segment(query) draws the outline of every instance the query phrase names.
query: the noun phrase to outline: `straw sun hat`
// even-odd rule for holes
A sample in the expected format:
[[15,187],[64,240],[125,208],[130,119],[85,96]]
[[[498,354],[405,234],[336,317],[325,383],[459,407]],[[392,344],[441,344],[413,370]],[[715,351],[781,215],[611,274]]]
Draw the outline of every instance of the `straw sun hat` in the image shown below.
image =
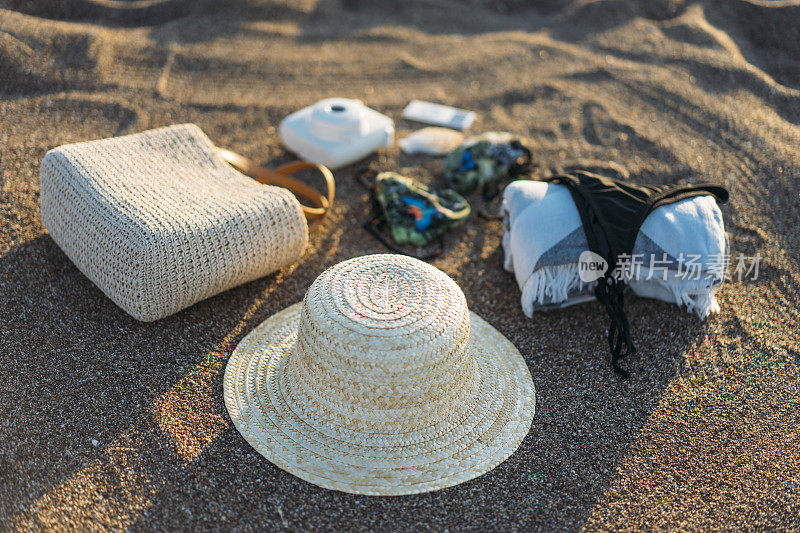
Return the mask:
[[330,267],[315,280],[302,301],[267,319],[243,339],[231,356],[224,377],[224,400],[235,426],[254,448],[278,467],[319,486],[347,492],[372,495],[399,495],[431,491],[464,482],[491,470],[514,452],[529,430],[534,412],[535,393],[529,370],[517,349],[499,332],[467,308],[465,297],[453,280],[434,267],[410,257],[383,254],[355,258]]

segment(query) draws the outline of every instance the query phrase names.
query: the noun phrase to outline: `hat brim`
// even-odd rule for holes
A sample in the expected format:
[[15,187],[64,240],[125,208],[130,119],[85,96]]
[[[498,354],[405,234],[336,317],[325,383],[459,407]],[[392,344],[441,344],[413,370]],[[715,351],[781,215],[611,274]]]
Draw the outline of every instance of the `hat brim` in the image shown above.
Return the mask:
[[276,466],[309,482],[325,488],[364,495],[400,495],[420,493],[452,486],[488,472],[510,456],[518,447],[530,429],[535,407],[535,391],[529,370],[516,347],[487,322],[471,312],[471,343],[480,377],[471,396],[455,413],[433,426],[390,435],[366,434],[341,427],[304,408],[301,400],[292,397],[282,378],[288,357],[295,346],[302,304],[298,303],[267,319],[246,336],[235,349],[226,367],[223,389],[226,407],[236,428],[255,449]]

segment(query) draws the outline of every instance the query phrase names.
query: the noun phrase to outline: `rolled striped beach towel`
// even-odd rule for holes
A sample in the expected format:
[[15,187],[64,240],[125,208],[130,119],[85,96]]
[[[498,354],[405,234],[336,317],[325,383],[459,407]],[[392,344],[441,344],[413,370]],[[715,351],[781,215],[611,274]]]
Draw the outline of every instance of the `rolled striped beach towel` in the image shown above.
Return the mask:
[[[578,211],[567,187],[559,184],[525,180],[519,180],[506,187],[501,211],[504,218],[504,233],[502,241],[505,254],[504,269],[514,273],[521,292],[522,309],[529,318],[536,311],[565,307],[594,299],[595,282],[582,281],[579,271],[579,259],[589,248]],[[624,276],[627,285],[639,296],[658,299],[684,306],[702,319],[720,310],[715,294],[724,279],[728,261],[726,236],[720,207],[712,196],[698,196],[655,208],[641,226]]]

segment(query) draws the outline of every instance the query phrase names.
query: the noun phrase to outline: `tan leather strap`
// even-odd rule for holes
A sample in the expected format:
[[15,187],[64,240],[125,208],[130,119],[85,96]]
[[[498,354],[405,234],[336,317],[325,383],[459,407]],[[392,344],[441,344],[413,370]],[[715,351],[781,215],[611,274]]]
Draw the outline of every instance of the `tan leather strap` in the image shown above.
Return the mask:
[[[309,221],[323,218],[333,204],[335,192],[335,184],[333,175],[327,167],[316,163],[301,161],[290,162],[273,170],[264,167],[245,157],[225,149],[218,149],[218,154],[227,162],[242,172],[252,177],[259,183],[287,188],[297,196],[301,196],[310,202],[314,207],[301,205],[304,214]],[[290,175],[305,169],[317,169],[326,181],[327,197],[310,186],[291,177]]]

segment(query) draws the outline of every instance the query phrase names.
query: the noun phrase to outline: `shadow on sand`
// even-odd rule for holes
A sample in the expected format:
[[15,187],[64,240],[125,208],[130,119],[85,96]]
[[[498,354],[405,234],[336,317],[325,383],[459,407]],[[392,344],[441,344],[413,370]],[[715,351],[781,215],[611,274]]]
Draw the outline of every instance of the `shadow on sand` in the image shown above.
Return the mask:
[[[621,382],[608,368],[603,350],[605,318],[596,303],[526,319],[515,304],[517,290],[512,278],[500,271],[501,252],[492,223],[475,226],[451,246],[485,250],[484,257],[469,257],[451,273],[463,288],[471,305],[520,347],[537,385],[537,411],[530,434],[516,453],[491,473],[456,487],[434,493],[396,498],[368,498],[323,490],[284,473],[256,454],[232,427],[221,398],[221,380],[227,358],[238,340],[259,322],[298,297],[296,287],[306,286],[324,266],[298,273],[287,294],[278,275],[243,286],[156,323],[139,323],[117,308],[73,266],[47,235],[22,244],[0,257],[3,390],[7,405],[0,437],[20,443],[14,455],[3,457],[0,466],[9,497],[0,514],[14,517],[16,526],[53,527],[70,512],[90,521],[109,516],[122,529],[156,524],[173,528],[244,522],[291,529],[313,526],[321,513],[329,515],[332,528],[346,524],[354,529],[422,527],[441,519],[454,528],[490,528],[503,524],[537,528],[580,527],[588,517],[578,510],[592,508],[614,477],[617,466],[657,403],[661,392],[677,374],[682,349],[674,350],[677,337],[683,350],[703,333],[698,321],[665,304],[632,300],[629,307],[641,353],[633,362],[634,378]],[[660,314],[670,326],[666,337],[642,317]],[[364,239],[354,232],[336,239]],[[346,257],[326,257],[326,265]],[[319,257],[309,257],[305,263],[321,262]],[[506,294],[510,297],[486,298],[491,294]]]

